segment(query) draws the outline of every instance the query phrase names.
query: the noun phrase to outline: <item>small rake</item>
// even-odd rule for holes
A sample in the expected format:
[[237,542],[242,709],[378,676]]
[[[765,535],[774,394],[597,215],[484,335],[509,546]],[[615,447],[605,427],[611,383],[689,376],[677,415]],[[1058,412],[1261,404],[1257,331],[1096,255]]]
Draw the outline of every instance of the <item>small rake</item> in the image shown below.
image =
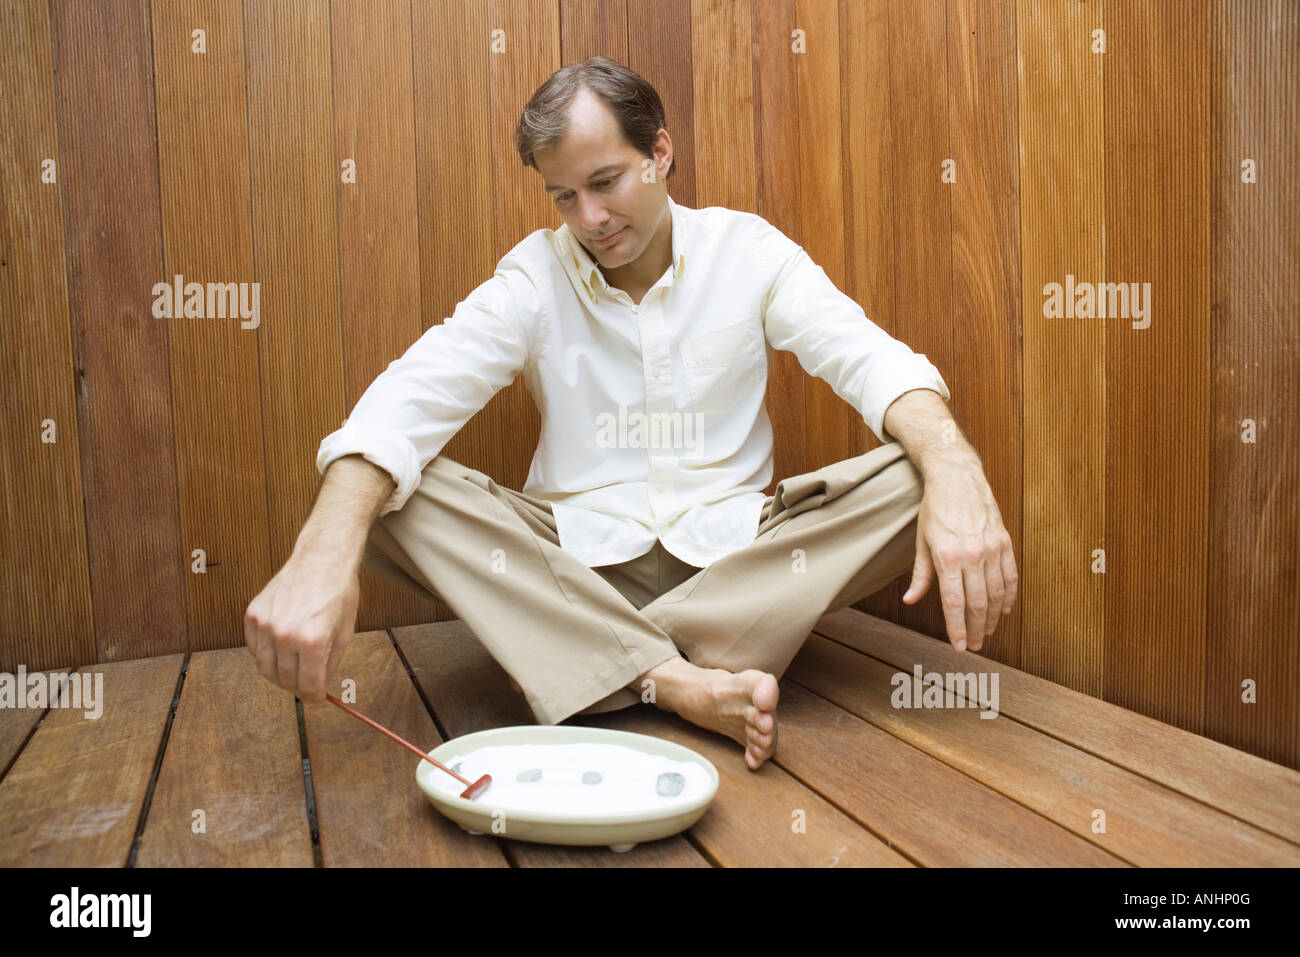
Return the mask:
[[469,780],[437,761],[417,747],[399,736],[341,701],[333,695],[327,694],[326,698],[331,702],[413,752],[423,760],[427,761],[466,784],[467,788],[461,793],[459,797],[472,800],[485,791],[491,783],[491,774],[485,774],[472,784]]

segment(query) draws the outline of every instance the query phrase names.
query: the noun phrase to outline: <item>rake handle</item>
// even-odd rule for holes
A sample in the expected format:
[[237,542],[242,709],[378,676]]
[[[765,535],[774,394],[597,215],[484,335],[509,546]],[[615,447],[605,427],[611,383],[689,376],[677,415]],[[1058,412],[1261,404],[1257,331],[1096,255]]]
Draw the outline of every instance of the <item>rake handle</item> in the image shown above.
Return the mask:
[[331,694],[326,694],[327,700],[384,734],[391,739],[412,751],[423,760],[428,761],[459,780],[468,786],[472,784],[469,780],[442,764],[414,745],[341,701]]

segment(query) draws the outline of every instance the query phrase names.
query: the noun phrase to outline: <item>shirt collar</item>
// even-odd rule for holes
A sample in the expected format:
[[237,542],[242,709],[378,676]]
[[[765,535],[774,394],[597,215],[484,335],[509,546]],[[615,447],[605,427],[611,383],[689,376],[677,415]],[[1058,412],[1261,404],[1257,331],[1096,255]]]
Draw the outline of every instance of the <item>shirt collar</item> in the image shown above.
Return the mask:
[[[575,240],[568,224],[564,223],[555,233],[563,239],[562,248],[567,249],[569,262],[578,277],[593,297],[598,288],[609,289],[609,285],[597,264],[583,246]],[[680,278],[685,265],[686,225],[682,207],[668,195],[666,196],[672,223],[672,283]]]

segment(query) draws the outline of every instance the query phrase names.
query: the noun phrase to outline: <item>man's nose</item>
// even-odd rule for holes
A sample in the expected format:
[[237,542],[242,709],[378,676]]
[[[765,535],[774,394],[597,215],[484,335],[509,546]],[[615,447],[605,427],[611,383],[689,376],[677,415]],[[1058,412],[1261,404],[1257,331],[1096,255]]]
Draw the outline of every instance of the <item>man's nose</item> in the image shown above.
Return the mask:
[[608,215],[605,208],[598,197],[588,196],[579,200],[580,206],[579,215],[581,224],[588,235],[601,232],[608,221]]

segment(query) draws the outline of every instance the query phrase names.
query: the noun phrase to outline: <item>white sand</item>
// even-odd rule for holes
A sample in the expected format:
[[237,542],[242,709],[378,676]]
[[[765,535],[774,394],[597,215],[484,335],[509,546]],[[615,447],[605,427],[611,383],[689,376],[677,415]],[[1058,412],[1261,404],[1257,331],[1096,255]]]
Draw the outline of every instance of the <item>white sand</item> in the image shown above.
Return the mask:
[[[472,783],[485,773],[491,774],[493,783],[474,800],[477,804],[519,812],[569,813],[590,818],[672,810],[700,799],[713,784],[707,768],[693,761],[680,761],[619,745],[594,743],[547,744],[485,746],[440,761],[449,768],[461,764],[458,772]],[[432,783],[440,791],[457,796],[468,786],[436,767]],[[660,775],[666,772],[684,776],[684,788],[675,796],[662,796],[656,787]],[[541,770],[540,779],[533,781],[517,781],[519,772]],[[598,784],[583,783],[583,773],[593,771],[602,775]]]

